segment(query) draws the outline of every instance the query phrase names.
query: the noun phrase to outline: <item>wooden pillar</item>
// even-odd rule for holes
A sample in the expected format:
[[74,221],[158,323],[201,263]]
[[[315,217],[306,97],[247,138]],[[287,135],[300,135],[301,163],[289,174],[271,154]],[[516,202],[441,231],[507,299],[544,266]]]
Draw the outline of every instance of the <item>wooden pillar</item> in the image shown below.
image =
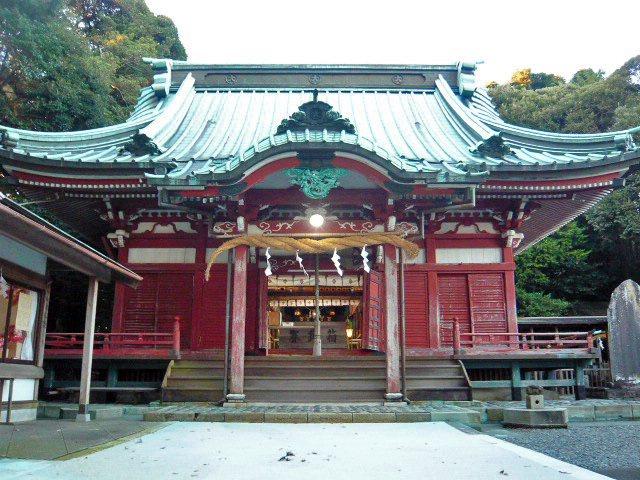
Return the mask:
[[92,368],[93,352],[96,312],[98,290],[99,286],[98,280],[94,277],[89,277],[89,286],[88,290],[85,320],[85,327],[83,347],[79,404],[79,410],[76,419],[78,421],[90,421],[90,417],[88,408],[89,406],[91,375]]
[[[36,337],[37,341],[35,352],[35,364],[39,367],[43,367],[44,355],[48,317],[48,311],[50,299],[51,285],[51,281],[48,281],[45,288],[43,297],[38,316],[37,327],[37,333]],[[35,381],[33,398],[38,399],[38,394],[42,381],[38,379]]]
[[230,367],[230,373],[229,392],[227,395],[227,401],[232,402],[243,402],[245,398],[244,391],[244,369],[246,304],[247,282],[248,249],[247,245],[235,246],[235,257],[233,277],[233,294],[231,324]]
[[574,390],[575,400],[582,400],[586,399],[586,384],[584,363],[580,361],[575,361],[574,373],[575,381]]
[[510,267],[504,272],[505,298],[507,321],[507,332],[514,333],[518,332],[516,301],[516,296],[514,262],[515,262],[514,258],[513,249],[509,247],[505,247],[503,250],[503,260]]
[[511,381],[512,385],[512,400],[517,401],[522,400],[522,383],[520,366],[519,362],[512,362],[511,369],[511,373],[512,377]]
[[385,303],[386,331],[386,365],[387,387],[385,398],[388,401],[402,401],[401,384],[400,339],[398,305],[399,292],[398,287],[398,276],[397,249],[394,245],[384,245],[384,281]]

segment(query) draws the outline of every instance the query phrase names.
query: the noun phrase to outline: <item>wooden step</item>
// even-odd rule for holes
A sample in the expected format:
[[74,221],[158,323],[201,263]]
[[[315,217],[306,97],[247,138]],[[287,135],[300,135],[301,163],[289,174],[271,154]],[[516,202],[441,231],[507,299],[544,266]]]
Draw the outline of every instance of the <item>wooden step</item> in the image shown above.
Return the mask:
[[[245,357],[245,393],[249,402],[379,402],[383,400],[386,389],[386,360],[384,356],[349,357],[315,357],[292,355],[291,356]],[[447,358],[408,358],[406,366],[408,396],[414,400],[470,400],[470,393],[463,370],[458,361]],[[222,360],[179,360],[174,362],[170,375],[163,390],[163,400],[168,401],[217,401],[222,398],[224,367]]]

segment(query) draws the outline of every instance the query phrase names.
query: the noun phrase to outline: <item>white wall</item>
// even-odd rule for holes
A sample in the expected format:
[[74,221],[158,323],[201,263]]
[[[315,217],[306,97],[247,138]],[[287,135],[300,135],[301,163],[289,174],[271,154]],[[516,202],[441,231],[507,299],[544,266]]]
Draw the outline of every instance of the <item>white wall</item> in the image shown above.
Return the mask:
[[499,263],[503,262],[502,248],[436,248],[436,263],[447,264],[484,264]]
[[130,248],[128,254],[128,262],[131,263],[145,264],[152,263],[195,263],[196,249],[194,248]]
[[[14,382],[12,401],[30,401],[34,400],[34,394],[35,384],[36,380],[30,379],[16,379]],[[9,385],[10,381],[5,381],[2,401],[6,402],[8,401]]]

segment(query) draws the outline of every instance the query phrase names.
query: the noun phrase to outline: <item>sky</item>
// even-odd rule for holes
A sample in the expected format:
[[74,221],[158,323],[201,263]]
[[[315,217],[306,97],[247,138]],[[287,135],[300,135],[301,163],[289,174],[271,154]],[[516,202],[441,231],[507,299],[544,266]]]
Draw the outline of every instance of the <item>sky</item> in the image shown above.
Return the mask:
[[146,0],[153,13],[169,16],[174,21],[191,62],[229,64],[266,63],[293,64],[450,64],[459,60],[484,62],[476,72],[482,84],[490,81],[507,82],[516,69],[530,68],[535,72],[556,73],[568,79],[580,68],[603,69],[608,75],[630,58],[640,54],[640,0],[575,0],[495,1],[447,0],[429,1],[385,0],[297,0]]

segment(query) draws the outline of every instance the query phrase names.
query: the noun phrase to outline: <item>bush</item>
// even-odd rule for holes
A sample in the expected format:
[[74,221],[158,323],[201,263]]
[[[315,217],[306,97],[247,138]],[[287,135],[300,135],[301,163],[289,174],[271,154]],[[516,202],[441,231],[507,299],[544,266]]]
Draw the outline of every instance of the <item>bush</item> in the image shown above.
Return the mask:
[[518,288],[517,293],[517,312],[519,317],[554,317],[567,315],[571,306],[570,302],[560,299],[555,298],[550,295],[539,292],[528,292]]

